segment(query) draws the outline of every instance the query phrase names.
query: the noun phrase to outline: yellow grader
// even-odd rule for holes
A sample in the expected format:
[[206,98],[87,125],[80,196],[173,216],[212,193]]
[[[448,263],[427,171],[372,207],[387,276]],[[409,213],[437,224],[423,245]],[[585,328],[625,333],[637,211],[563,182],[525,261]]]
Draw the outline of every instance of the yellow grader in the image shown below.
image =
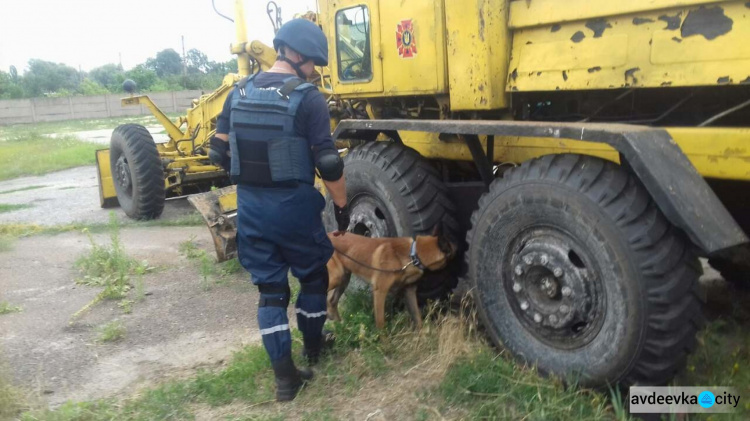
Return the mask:
[[[421,299],[440,297],[451,291],[472,294],[484,327],[494,342],[540,370],[592,386],[666,383],[683,367],[702,321],[698,257],[706,257],[729,278],[742,278],[747,262],[747,184],[750,174],[750,4],[745,1],[669,0],[475,0],[318,0],[318,11],[305,16],[321,25],[329,40],[330,67],[320,68],[314,81],[329,99],[333,137],[344,156],[352,232],[373,236],[406,236],[428,232],[441,221],[462,244],[462,256],[446,271],[427,274],[420,285]],[[238,79],[270,67],[275,57],[272,48],[247,38],[242,0],[235,0],[236,41],[230,49],[237,56],[239,73],[227,75],[220,89],[199,99],[178,122],[171,122],[144,95],[123,99],[123,104],[149,105],[170,136],[170,142],[156,145],[143,127],[127,125],[115,129],[110,150],[98,152],[102,206],[118,202],[132,218],[158,218],[166,197],[228,185],[225,173],[210,164],[205,151],[224,100]],[[189,198],[209,224],[220,260],[234,257],[236,202],[232,185]],[[323,218],[334,229],[330,201]]]

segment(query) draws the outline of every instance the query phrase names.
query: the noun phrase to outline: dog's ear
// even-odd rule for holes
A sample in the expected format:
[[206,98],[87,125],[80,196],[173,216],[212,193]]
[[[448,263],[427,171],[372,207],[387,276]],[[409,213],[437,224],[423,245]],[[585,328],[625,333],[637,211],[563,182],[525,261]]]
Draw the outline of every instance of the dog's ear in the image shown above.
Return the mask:
[[439,221],[435,226],[431,235],[437,237],[441,237],[443,232],[442,221]]
[[438,248],[445,254],[449,256],[449,258],[453,256],[456,251],[456,247],[451,239],[446,235],[442,235],[438,237]]

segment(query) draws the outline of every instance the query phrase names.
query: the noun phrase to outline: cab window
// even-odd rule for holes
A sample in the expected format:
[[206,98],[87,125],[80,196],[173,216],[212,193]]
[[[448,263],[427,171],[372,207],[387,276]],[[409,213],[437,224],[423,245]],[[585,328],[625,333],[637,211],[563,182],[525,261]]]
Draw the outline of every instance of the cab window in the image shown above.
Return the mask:
[[370,43],[370,21],[368,7],[362,5],[340,10],[336,14],[336,37],[338,74],[341,81],[364,81],[371,80],[373,75],[372,70]]

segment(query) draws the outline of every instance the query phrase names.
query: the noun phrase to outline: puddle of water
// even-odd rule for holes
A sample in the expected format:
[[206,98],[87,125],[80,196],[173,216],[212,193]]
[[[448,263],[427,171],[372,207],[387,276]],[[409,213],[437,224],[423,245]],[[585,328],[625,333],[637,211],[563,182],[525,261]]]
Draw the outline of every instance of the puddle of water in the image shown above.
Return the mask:
[[[81,131],[70,133],[60,133],[45,135],[54,139],[63,136],[73,135],[83,141],[91,142],[105,145],[109,145],[112,133],[115,129],[102,129],[98,130]],[[165,132],[164,128],[160,126],[154,127],[147,127],[147,129],[151,134],[154,139],[155,143],[165,143],[169,141],[169,137]]]

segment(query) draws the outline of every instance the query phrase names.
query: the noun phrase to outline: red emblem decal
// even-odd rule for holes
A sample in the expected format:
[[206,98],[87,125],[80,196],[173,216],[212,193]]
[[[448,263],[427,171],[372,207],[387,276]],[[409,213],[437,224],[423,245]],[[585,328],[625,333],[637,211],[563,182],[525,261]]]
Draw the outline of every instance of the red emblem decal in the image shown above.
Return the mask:
[[410,19],[401,21],[401,23],[397,25],[396,37],[398,52],[401,57],[406,58],[411,58],[418,53],[416,45],[412,20]]

